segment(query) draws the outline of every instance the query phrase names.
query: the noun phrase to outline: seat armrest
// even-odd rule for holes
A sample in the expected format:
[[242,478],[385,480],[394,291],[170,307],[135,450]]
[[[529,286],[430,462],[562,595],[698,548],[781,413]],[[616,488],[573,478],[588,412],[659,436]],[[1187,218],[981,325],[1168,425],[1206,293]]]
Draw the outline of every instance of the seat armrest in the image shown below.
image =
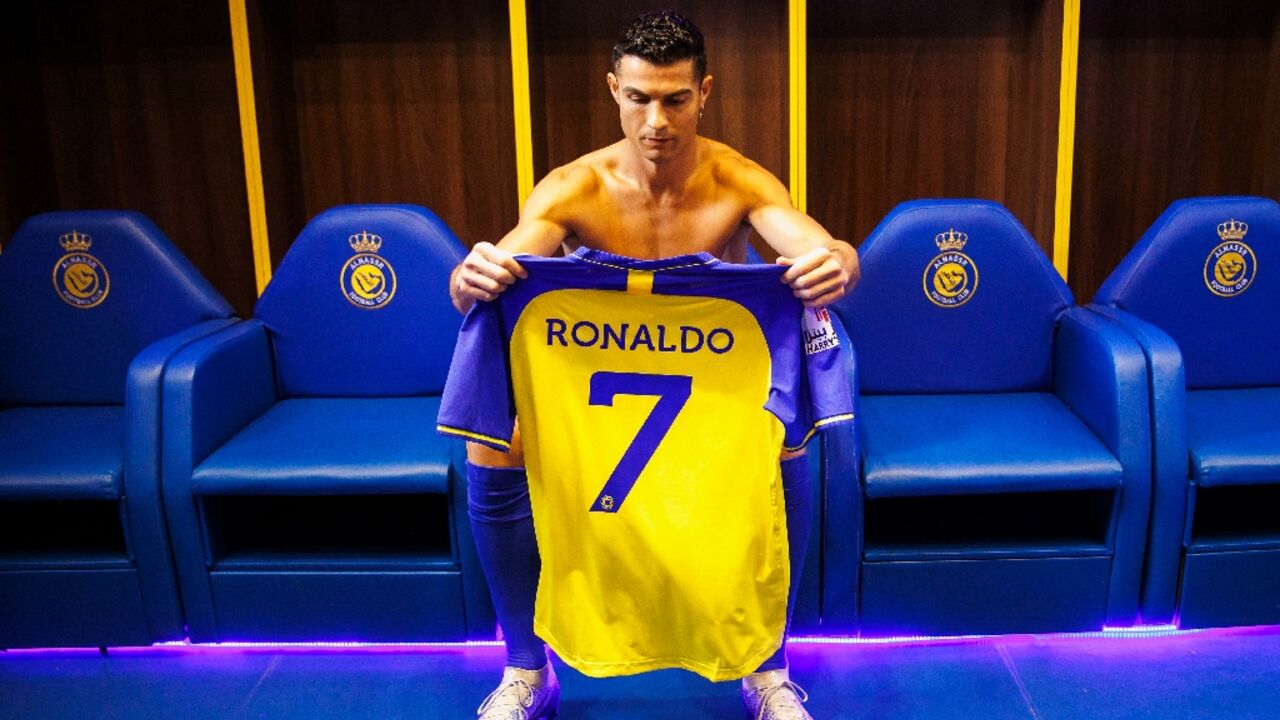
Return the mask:
[[145,611],[153,639],[163,641],[181,639],[183,621],[176,580],[171,561],[168,534],[161,502],[161,391],[164,370],[179,351],[193,342],[239,322],[231,317],[203,322],[157,341],[143,349],[130,364],[126,379],[125,408],[124,494],[129,499],[128,528],[141,582],[144,587]]
[[164,411],[166,430],[180,428],[187,432],[172,433],[174,442],[165,442],[165,470],[167,475],[171,461],[180,476],[185,469],[186,475],[215,450],[274,404],[277,397],[270,343],[265,326],[258,320],[250,320],[186,346],[172,361],[164,379]]
[[[859,573],[863,547],[863,498],[860,430],[862,423],[858,399],[860,390],[855,349],[849,344],[848,359],[849,386],[853,392],[854,422],[837,425],[826,429],[821,435],[822,458],[821,473],[823,505],[820,525],[821,531],[823,577],[821,609],[823,633],[855,635],[858,622]],[[841,336],[842,342],[848,343],[848,336]]]
[[216,622],[206,575],[205,554],[196,501],[191,492],[192,472],[207,456],[276,403],[277,395],[270,343],[265,326],[256,319],[233,325],[188,345],[175,356],[164,373],[162,449],[163,497],[190,637],[217,637]]
[[1185,372],[1181,352],[1171,337],[1159,328],[1123,310],[1106,305],[1090,304],[1086,308],[1122,329],[1136,341],[1142,349],[1147,369],[1153,453],[1152,461],[1153,495],[1148,535],[1148,548],[1142,598],[1143,622],[1168,625],[1174,621],[1184,531],[1188,502],[1188,461]]
[[1147,402],[1145,360],[1137,343],[1126,333],[1084,309],[1072,308],[1061,317],[1057,331],[1055,353],[1055,392],[1123,464],[1142,458],[1148,453],[1148,431],[1134,421],[1147,416]]
[[1123,469],[1123,483],[1117,496],[1111,535],[1114,551],[1107,615],[1108,625],[1127,626],[1137,622],[1151,495],[1151,464],[1149,408],[1145,360],[1141,348],[1131,336],[1098,315],[1074,306],[1060,318],[1055,341],[1055,392],[1118,459]]

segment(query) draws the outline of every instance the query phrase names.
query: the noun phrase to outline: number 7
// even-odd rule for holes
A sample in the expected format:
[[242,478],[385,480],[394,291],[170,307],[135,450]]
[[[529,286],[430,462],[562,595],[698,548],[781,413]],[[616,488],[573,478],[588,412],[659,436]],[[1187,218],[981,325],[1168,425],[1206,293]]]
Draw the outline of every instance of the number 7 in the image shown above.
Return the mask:
[[591,512],[617,513],[635,483],[691,395],[692,376],[633,373],[598,371],[590,377],[589,405],[612,406],[616,395],[654,395],[660,398],[621,458],[590,508]]

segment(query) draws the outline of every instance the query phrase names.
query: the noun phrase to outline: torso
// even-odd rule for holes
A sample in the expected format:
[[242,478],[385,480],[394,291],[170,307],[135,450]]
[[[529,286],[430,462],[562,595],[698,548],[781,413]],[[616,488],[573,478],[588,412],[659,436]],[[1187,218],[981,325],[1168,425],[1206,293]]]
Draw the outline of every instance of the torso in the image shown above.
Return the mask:
[[746,220],[752,206],[749,194],[736,181],[735,166],[746,168],[748,161],[725,145],[699,137],[699,161],[682,188],[655,195],[620,173],[620,156],[625,150],[621,142],[584,156],[562,169],[575,189],[557,211],[558,220],[570,232],[563,242],[567,253],[583,246],[643,260],[705,251],[727,261],[740,262],[745,259],[746,241],[751,229]]

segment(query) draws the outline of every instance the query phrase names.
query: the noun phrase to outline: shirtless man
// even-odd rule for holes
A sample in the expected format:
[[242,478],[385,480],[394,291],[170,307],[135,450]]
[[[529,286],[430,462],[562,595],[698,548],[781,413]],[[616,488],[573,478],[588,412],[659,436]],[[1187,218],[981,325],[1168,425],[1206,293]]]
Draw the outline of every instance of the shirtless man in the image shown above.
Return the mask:
[[[466,313],[476,301],[489,301],[526,274],[515,255],[549,256],[561,247],[568,253],[582,246],[646,260],[705,251],[731,263],[744,261],[749,230],[754,228],[779,255],[778,263],[789,267],[781,278],[808,307],[825,306],[842,297],[859,278],[857,253],[848,243],[834,239],[816,221],[792,207],[787,190],[772,174],[727,146],[697,135],[697,125],[712,91],[701,33],[689,20],[670,12],[641,15],[624,31],[613,51],[613,71],[607,74],[608,89],[619,106],[624,139],[552,171],[532,190],[516,227],[496,244],[479,242],[452,274],[450,292],[457,310]],[[468,443],[469,506],[475,538],[509,654],[501,683],[479,708],[481,720],[533,720],[555,716],[560,692],[541,640],[533,632],[533,618],[539,563],[518,436],[507,453]],[[811,718],[803,708],[804,692],[789,680],[784,646],[743,682],[743,698],[749,713],[759,720],[790,720]],[[788,620],[805,555],[812,511],[803,451],[781,458],[792,566]]]

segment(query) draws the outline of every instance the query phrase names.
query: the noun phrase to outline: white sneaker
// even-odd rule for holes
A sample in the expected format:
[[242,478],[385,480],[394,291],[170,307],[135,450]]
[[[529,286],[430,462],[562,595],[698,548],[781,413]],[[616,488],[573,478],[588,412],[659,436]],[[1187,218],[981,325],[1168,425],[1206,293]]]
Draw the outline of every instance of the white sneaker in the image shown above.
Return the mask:
[[790,680],[788,669],[779,670],[753,673],[743,679],[741,694],[748,713],[756,720],[814,720],[804,708],[802,704],[808,700],[807,692]]
[[550,720],[558,716],[560,687],[550,662],[540,670],[526,670],[513,667],[505,667],[501,683],[483,702],[477,710],[478,720]]

